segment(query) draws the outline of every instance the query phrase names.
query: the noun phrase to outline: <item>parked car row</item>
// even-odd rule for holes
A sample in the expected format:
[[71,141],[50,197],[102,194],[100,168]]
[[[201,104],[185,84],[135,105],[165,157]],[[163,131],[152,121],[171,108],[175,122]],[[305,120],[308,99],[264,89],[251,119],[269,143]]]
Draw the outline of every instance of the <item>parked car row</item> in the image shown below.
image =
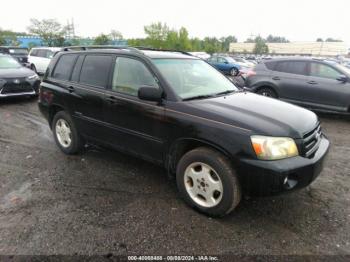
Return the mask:
[[245,84],[248,90],[266,96],[280,99],[301,106],[320,111],[333,111],[341,113],[350,113],[350,69],[337,63],[324,60],[309,58],[296,57],[294,58],[274,59],[263,62],[255,66],[252,70],[248,72]]

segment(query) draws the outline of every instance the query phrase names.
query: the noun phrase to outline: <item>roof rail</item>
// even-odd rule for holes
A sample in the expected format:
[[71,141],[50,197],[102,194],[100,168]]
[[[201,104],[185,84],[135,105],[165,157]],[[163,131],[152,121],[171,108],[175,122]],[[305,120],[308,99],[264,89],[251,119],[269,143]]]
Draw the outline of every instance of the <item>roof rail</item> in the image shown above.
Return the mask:
[[96,49],[112,49],[127,50],[134,51],[140,53],[142,53],[137,48],[125,46],[120,46],[102,45],[88,45],[86,46],[68,46],[63,48],[63,51],[77,51],[81,50],[82,51]]
[[156,51],[173,52],[181,53],[186,55],[193,56],[191,53],[185,51],[170,49],[166,49],[156,48],[140,46],[135,46],[137,47],[133,47],[139,50],[143,50]]

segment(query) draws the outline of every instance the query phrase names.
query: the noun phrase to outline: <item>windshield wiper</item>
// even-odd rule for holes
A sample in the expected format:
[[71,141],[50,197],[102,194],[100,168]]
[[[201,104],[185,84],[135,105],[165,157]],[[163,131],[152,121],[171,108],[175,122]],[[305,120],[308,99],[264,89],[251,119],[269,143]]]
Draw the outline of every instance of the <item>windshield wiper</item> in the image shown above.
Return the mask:
[[201,95],[185,98],[184,97],[183,101],[187,101],[191,100],[202,99],[214,97],[214,95],[210,94],[212,95]]
[[227,91],[220,92],[215,94],[215,96],[221,95],[228,94],[235,92],[235,90],[225,90]]

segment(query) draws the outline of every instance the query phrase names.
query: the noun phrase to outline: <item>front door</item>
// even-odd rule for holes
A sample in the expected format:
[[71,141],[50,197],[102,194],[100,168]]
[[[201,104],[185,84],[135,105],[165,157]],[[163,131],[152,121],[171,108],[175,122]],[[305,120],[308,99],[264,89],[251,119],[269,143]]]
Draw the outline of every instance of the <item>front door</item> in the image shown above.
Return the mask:
[[109,143],[115,147],[142,157],[159,163],[163,161],[164,139],[164,133],[163,129],[164,121],[164,107],[156,102],[141,101],[137,96],[138,90],[141,86],[150,86],[156,88],[160,88],[156,78],[149,69],[144,62],[135,58],[121,56],[116,58],[113,72],[111,88],[106,92],[104,113],[109,133],[108,135]]
[[342,73],[332,66],[317,62],[310,62],[310,75],[307,84],[306,96],[307,96],[313,107],[321,109],[330,110],[347,111],[350,103],[349,99],[350,95],[350,83],[337,80]]

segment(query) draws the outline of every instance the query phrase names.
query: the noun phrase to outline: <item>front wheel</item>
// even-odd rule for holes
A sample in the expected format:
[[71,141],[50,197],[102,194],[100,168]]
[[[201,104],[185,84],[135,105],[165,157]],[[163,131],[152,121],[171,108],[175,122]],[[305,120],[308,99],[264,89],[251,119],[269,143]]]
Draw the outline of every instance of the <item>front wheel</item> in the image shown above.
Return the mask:
[[187,204],[201,212],[211,216],[223,216],[231,212],[239,203],[241,199],[241,190],[237,175],[235,171],[232,167],[229,160],[225,156],[218,152],[209,148],[202,147],[193,150],[185,154],[178,163],[176,175],[177,185],[180,193]]
[[69,114],[63,111],[59,111],[54,117],[52,123],[52,128],[54,136],[56,143],[62,151],[66,154],[74,154],[80,151],[84,144],[83,139],[79,134],[72,119]]
[[277,94],[270,88],[262,88],[258,90],[257,93],[258,94],[269,97],[276,98],[277,98]]

